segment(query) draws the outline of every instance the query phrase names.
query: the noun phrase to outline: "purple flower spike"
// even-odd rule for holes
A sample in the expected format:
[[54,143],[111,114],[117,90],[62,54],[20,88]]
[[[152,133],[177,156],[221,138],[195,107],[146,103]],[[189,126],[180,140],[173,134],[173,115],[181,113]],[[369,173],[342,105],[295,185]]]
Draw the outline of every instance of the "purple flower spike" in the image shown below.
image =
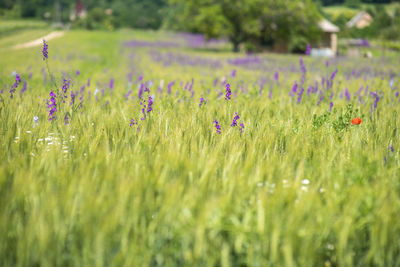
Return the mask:
[[338,72],[338,69],[334,69],[336,70],[331,74],[330,80],[332,81],[335,77]]
[[130,122],[130,127],[134,126],[133,125],[137,124],[137,122],[134,122],[136,121],[132,118]]
[[302,96],[304,92],[304,87],[302,87],[298,93],[297,103],[301,103]]
[[221,134],[221,128],[217,120],[214,120],[216,131],[218,134]]
[[207,100],[205,98],[201,97],[200,100],[199,107],[200,107],[204,104],[205,104]]
[[345,93],[346,98],[349,103],[351,99],[351,96],[348,90],[348,88],[346,88]]
[[80,75],[80,69],[79,71],[77,68],[76,73],[77,76]]
[[288,94],[292,97],[294,97],[296,92],[297,92],[297,88],[298,86],[297,81],[295,81],[292,88],[291,92]]
[[148,100],[147,113],[151,112],[153,110],[152,107],[153,103],[153,99],[150,95],[148,98]]
[[48,46],[45,40],[43,38],[43,50],[42,48],[43,60],[44,60],[48,59]]
[[232,93],[230,88],[230,84],[228,82],[225,87],[226,87],[226,93],[225,100],[229,100],[231,99],[231,95]]
[[9,92],[10,92],[10,98],[13,98],[13,94],[15,93],[16,89],[21,81],[21,79],[19,75],[20,74],[16,74],[15,82],[12,86]]
[[51,91],[50,96],[50,103],[48,103],[49,115],[48,121],[56,120],[57,116],[55,114],[57,111],[57,107],[55,97],[56,99],[56,95]]
[[70,105],[72,106],[73,105],[75,100],[76,94],[74,94],[74,93],[71,89],[70,97],[71,95],[71,100]]
[[239,129],[241,135],[244,131],[244,125],[242,121],[240,124],[240,128]]
[[393,153],[394,151],[394,149],[392,145],[389,145],[388,147],[391,152]]
[[69,116],[67,115],[65,115],[64,120],[64,125],[70,124],[69,123]]
[[237,72],[235,68],[232,72],[231,76],[234,77],[236,77],[236,72]]
[[[63,81],[63,85],[62,89],[64,96],[63,94],[63,99],[66,99],[67,97],[67,91],[70,85],[70,81],[65,79]],[[65,103],[65,100],[63,100],[63,103]]]
[[236,112],[235,115],[231,125],[231,127],[237,126],[237,121],[240,117]]
[[331,112],[333,107],[333,102],[330,102],[329,109]]
[[274,80],[278,83],[279,83],[279,72],[275,72],[274,76]]
[[304,62],[302,58],[300,58],[299,63],[300,61],[300,65],[301,71],[302,73],[306,73],[306,70]]
[[310,55],[311,49],[310,45],[308,44],[307,46],[306,55]]

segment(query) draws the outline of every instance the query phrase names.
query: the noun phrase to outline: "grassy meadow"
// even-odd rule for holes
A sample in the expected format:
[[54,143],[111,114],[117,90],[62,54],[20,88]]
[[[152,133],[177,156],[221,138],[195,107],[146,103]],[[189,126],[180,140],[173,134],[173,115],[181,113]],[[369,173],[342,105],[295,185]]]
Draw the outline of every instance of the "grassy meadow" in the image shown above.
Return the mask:
[[[14,50],[14,45],[38,38],[48,33],[44,28],[16,33],[0,39],[0,170],[0,266],[400,266],[400,101],[399,54],[387,52],[371,59],[338,58],[326,59],[295,55],[250,55],[229,53],[229,45],[222,42],[204,47],[197,36],[159,32],[122,30],[113,32],[67,31],[64,36],[48,41],[48,60],[43,60],[42,47]],[[57,119],[48,122],[50,91],[55,93]],[[16,79],[16,72],[21,78],[12,99],[9,92]],[[232,90],[231,99],[225,100],[227,82]],[[351,120],[357,117],[363,121],[360,125],[352,125]],[[240,116],[236,126],[231,126],[236,112]],[[71,83],[63,93],[63,78]],[[221,127],[221,134],[216,132],[215,119]],[[150,98],[153,103],[150,112],[148,108]]]

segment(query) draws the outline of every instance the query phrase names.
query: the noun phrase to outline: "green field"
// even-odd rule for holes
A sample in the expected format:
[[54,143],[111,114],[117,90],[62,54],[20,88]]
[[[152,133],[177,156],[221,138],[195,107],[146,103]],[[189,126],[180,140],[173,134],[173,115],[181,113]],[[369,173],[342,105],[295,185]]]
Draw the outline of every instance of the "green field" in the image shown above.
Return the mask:
[[[16,33],[0,40],[0,112],[0,266],[400,266],[400,149],[399,54],[389,53],[370,59],[326,59],[305,57],[304,92],[301,85],[302,75],[299,56],[266,54],[246,56],[186,45],[180,34],[124,30],[112,32],[68,31],[63,37],[48,41],[49,58],[44,62],[41,47],[13,50],[13,45],[38,38],[47,33],[36,30]],[[57,94],[57,120],[48,121],[49,111],[47,104],[51,90]],[[15,81],[14,70],[22,79],[12,99],[9,90]],[[144,120],[141,110],[151,96],[154,103]],[[63,78],[70,80],[66,102],[62,101]],[[225,78],[232,88],[232,100],[225,100]],[[140,83],[149,88],[139,100]],[[359,125],[351,125],[350,120],[358,116],[363,122]],[[216,133],[213,120],[218,120],[222,133]],[[240,116],[236,126],[231,126],[236,111]],[[71,90],[77,96],[71,106]],[[245,126],[242,134],[238,128],[241,122]],[[201,97],[208,100],[199,108]],[[132,117],[138,124],[130,127]],[[299,87],[292,91],[295,80]],[[337,77],[330,77],[337,68]],[[26,91],[21,90],[26,81]]]

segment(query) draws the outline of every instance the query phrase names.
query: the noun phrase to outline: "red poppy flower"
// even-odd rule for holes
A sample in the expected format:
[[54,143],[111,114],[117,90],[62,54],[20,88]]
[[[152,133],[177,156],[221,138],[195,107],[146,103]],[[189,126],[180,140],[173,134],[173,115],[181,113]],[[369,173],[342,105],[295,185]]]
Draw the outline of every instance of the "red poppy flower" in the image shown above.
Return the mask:
[[357,117],[357,118],[352,119],[351,121],[352,125],[357,125],[361,124],[362,120],[361,119]]

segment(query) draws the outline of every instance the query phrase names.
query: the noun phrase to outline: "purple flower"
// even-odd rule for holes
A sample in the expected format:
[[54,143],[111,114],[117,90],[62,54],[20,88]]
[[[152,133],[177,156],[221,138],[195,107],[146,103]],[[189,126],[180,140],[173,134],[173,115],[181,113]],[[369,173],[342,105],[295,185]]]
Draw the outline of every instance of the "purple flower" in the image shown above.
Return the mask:
[[225,87],[226,87],[226,93],[225,100],[230,100],[231,98],[231,94],[232,94],[231,92],[230,85],[228,82]]
[[279,72],[275,72],[274,76],[274,80],[279,84]]
[[[63,85],[62,89],[64,96],[63,94],[63,99],[67,98],[67,91],[70,85],[70,81],[65,79],[63,81]],[[65,100],[63,100],[63,103],[65,103]]]
[[373,92],[370,92],[370,95],[375,98],[374,103],[371,107],[371,112],[378,107],[377,106],[377,105],[380,99],[380,97],[378,96],[379,95]]
[[45,40],[43,38],[43,50],[42,48],[43,60],[44,60],[48,59],[48,46]]
[[201,97],[200,100],[199,107],[200,107],[205,103],[206,103],[207,100],[205,98]]
[[361,46],[368,47],[370,47],[370,42],[369,44],[368,40],[364,39],[361,39]]
[[349,103],[351,99],[351,96],[348,90],[348,88],[346,88],[345,93],[346,98]]
[[114,80],[112,77],[109,82],[109,88],[112,89],[114,88]]
[[147,113],[151,112],[153,110],[152,107],[153,103],[153,99],[150,95],[148,98],[148,100]]
[[331,75],[330,80],[332,81],[335,77],[338,72],[338,71],[337,67],[335,70]]
[[48,120],[49,121],[55,120],[58,117],[54,114],[57,112],[57,108],[56,99],[55,101],[56,95],[52,92],[54,91],[51,91],[50,96],[50,102],[48,104],[49,115],[47,116],[49,117]]
[[235,68],[232,72],[231,76],[234,77],[236,77],[236,72],[237,72]]
[[393,153],[394,151],[394,149],[392,145],[389,145],[388,147],[391,152]]
[[12,86],[9,92],[10,92],[10,98],[13,98],[13,94],[15,93],[16,89],[21,81],[19,74],[16,74],[15,82]]
[[291,92],[288,94],[292,97],[294,97],[296,92],[297,92],[297,86],[298,88],[297,81],[295,81],[292,88]]
[[237,126],[237,121],[240,117],[236,112],[235,115],[231,125],[231,127]]
[[143,88],[144,86],[141,82],[140,87],[138,93],[138,98],[141,99],[142,99],[143,92]]
[[214,120],[216,131],[218,134],[221,134],[221,128],[217,120]]
[[145,87],[144,92],[150,93],[150,91],[148,87]]
[[329,109],[331,112],[333,107],[333,102],[330,102]]
[[244,131],[244,125],[242,121],[240,124],[239,130],[241,135]]
[[392,77],[390,81],[390,85],[389,83],[391,90],[393,88],[394,82],[394,77]]
[[213,83],[213,86],[216,87],[218,83],[218,78],[216,78]]
[[310,55],[311,49],[310,45],[308,44],[307,46],[306,55]]
[[299,62],[300,62],[301,71],[302,73],[306,73],[306,70],[304,62],[302,58],[301,57]]
[[74,94],[74,93],[71,89],[70,97],[71,95],[71,100],[70,105],[72,106],[73,105],[75,100],[76,94]]
[[20,92],[21,94],[25,92],[27,88],[27,82],[25,81],[23,85],[23,87]]
[[320,96],[318,102],[317,103],[317,107],[324,99],[324,93],[323,95],[322,91],[320,91]]
[[65,125],[69,124],[69,117],[67,113],[64,118],[64,125]]
[[297,103],[300,103],[301,101],[304,90],[304,87],[301,87],[300,91],[298,93]]
[[79,71],[77,68],[76,73],[77,76],[80,75],[80,69]]
[[34,116],[33,120],[34,120],[33,128],[34,128],[39,125],[39,120],[38,116]]
[[132,118],[130,122],[130,127],[134,126],[133,125],[137,124],[137,122],[134,122],[136,121]]
[[167,86],[168,90],[167,91],[168,94],[171,94],[172,87],[175,83],[175,81],[171,81],[173,82],[169,82]]

